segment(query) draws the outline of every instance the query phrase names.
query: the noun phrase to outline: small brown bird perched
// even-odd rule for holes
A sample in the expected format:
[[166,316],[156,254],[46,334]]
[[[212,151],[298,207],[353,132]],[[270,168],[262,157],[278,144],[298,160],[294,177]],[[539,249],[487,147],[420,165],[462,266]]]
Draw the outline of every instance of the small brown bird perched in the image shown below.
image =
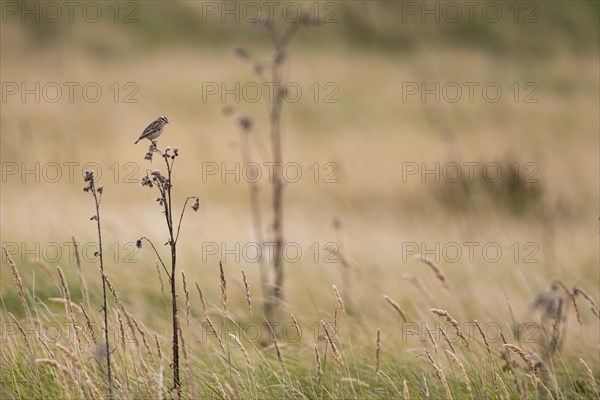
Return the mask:
[[134,144],[137,144],[140,140],[144,139],[153,140],[159,137],[162,133],[165,125],[169,123],[168,119],[164,116],[160,116],[147,127],[136,141]]

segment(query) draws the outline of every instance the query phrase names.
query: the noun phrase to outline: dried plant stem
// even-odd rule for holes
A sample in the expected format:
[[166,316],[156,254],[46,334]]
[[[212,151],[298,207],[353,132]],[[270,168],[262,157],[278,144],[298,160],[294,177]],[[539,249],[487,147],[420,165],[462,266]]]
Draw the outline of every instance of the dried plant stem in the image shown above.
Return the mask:
[[246,300],[250,317],[252,318],[253,315],[252,310],[252,300],[251,295],[250,288],[245,271],[242,269],[241,271],[242,273],[245,292]]
[[598,388],[594,375],[592,371],[586,362],[581,358],[578,359],[580,363],[584,369],[595,392],[597,396],[600,396],[600,394],[598,390]]
[[301,338],[302,336],[302,332],[300,327],[294,315],[292,313],[291,316],[296,332],[298,336],[298,338]]
[[[284,236],[283,192],[284,188],[283,169],[282,134],[282,109],[286,94],[285,83],[283,77],[283,67],[287,58],[286,50],[290,42],[299,29],[301,25],[308,25],[308,20],[304,14],[301,18],[288,26],[283,32],[278,30],[272,16],[258,18],[256,22],[266,28],[268,34],[272,42],[274,51],[271,60],[265,63],[254,63],[254,69],[260,75],[266,66],[270,69],[269,81],[275,88],[274,92],[267,103],[269,118],[269,131],[271,148],[272,166],[269,173],[269,180],[272,191],[272,221],[269,227],[273,244],[273,258],[271,262],[274,277],[272,283],[269,282],[269,274],[263,267],[261,259],[261,282],[264,298],[263,306],[267,323],[271,324],[277,307],[285,304],[283,256]],[[250,200],[252,209],[255,238],[262,244],[261,210],[259,204],[256,184],[250,183]],[[251,160],[248,136],[252,128],[252,121],[247,117],[242,115],[238,120],[242,128],[241,139],[242,160],[247,163]],[[243,59],[249,60],[253,58],[246,50],[239,47],[236,51],[237,56]]]
[[178,314],[176,273],[177,269],[177,244],[183,219],[188,202],[192,199],[196,200],[192,207],[195,212],[199,209],[198,197],[186,197],[176,227],[173,218],[174,207],[172,198],[173,176],[174,163],[179,154],[178,149],[171,150],[169,146],[163,151],[158,149],[156,142],[153,139],[144,159],[151,161],[154,154],[158,154],[165,161],[166,175],[157,170],[150,171],[151,178],[147,175],[141,179],[142,186],[146,186],[151,188],[156,187],[160,195],[157,200],[162,209],[167,227],[169,238],[165,244],[169,246],[171,258],[170,274],[153,243],[145,237],[138,239],[136,245],[141,248],[142,240],[149,242],[158,258],[169,279],[171,298],[172,336],[172,353],[173,385],[174,397],[177,399],[181,398],[180,360],[179,344],[180,340],[180,331]]
[[95,344],[96,342],[95,336],[94,334],[93,325],[89,316],[83,304],[80,304],[80,308],[83,315],[85,319],[88,330],[90,335],[94,341]]
[[430,267],[434,273],[436,277],[442,284],[446,289],[449,289],[448,283],[444,273],[442,269],[435,263],[424,256],[420,256],[420,261],[424,263]]
[[450,348],[450,349],[452,352],[452,353],[456,354],[456,352],[454,348],[447,335],[446,331],[442,328],[440,327],[439,329],[446,342]]
[[344,299],[348,312],[352,313],[355,307],[352,296],[351,276],[350,275],[351,270],[357,270],[348,259],[342,250],[344,247],[344,242],[342,232],[342,223],[335,217],[333,221],[333,226],[336,232],[336,237],[337,245],[325,246],[325,249],[332,254],[340,261],[342,268],[341,267],[342,291],[342,298]]
[[598,307],[598,306],[592,297],[582,289],[576,286],[573,290],[574,295],[580,294],[587,300],[590,305],[591,310],[594,315],[599,318],[600,318],[600,313]]
[[163,398],[163,393],[165,392],[164,379],[164,360],[162,355],[162,351],[157,333],[154,333],[155,342],[159,364],[159,373],[158,390],[159,394],[158,398]]
[[207,316],[206,315],[207,311],[207,307],[205,301],[203,293],[197,281],[194,281],[196,287],[199,295],[203,311],[203,315]]
[[402,395],[399,389],[391,377],[383,371],[379,369],[378,374],[378,376],[380,376],[393,388],[398,399],[402,399]]
[[16,318],[12,313],[8,312],[9,317],[10,317],[17,327],[23,338],[30,352],[33,353],[33,347],[32,347],[22,326]]
[[153,356],[146,338],[146,335],[144,331],[139,323],[134,316],[130,313],[122,306],[122,309],[130,323],[133,324],[133,328],[138,332],[142,339],[142,342],[151,359]]
[[323,382],[323,371],[321,365],[321,361],[317,345],[316,344],[314,345],[315,355],[316,370],[317,378],[317,384],[320,388],[321,387]]
[[[283,235],[283,203],[282,199],[283,191],[282,168],[281,124],[281,113],[283,102],[282,82],[280,69],[282,63],[274,62],[272,68],[272,81],[277,85],[274,100],[271,106],[270,118],[271,136],[272,154],[275,167],[273,170],[273,202],[272,204],[273,216],[272,228],[274,233],[274,256],[273,267],[275,276],[273,288],[273,299],[277,305],[281,304],[284,300],[284,290],[283,249],[284,240]],[[281,43],[273,34],[276,57],[283,56],[285,50],[281,47]]]
[[229,397],[225,391],[225,390],[217,375],[214,372],[212,373],[218,392],[221,394],[222,398],[227,398]]
[[535,364],[531,358],[530,355],[520,348],[518,346],[510,344],[504,344],[504,347],[518,354],[528,367],[530,370],[534,371],[535,369]]
[[285,371],[286,369],[286,368],[282,353],[281,353],[279,345],[277,339],[276,335],[273,335],[273,342],[277,357],[282,366]]
[[446,399],[450,399],[451,400],[453,398],[450,390],[445,376],[442,370],[434,361],[429,352],[425,349],[424,350],[430,362],[434,368],[436,375],[438,378],[444,390],[446,395]]
[[582,324],[581,319],[581,317],[578,305],[575,298],[575,292],[574,290],[570,290],[562,281],[557,278],[554,278],[554,282],[555,282],[560,286],[571,301],[574,307],[576,315],[576,318],[580,326]]
[[321,323],[325,331],[326,337],[332,349],[332,352],[334,359],[338,365],[343,365],[343,362],[340,354],[337,347],[334,342],[324,321],[321,320]]
[[386,295],[383,295],[383,297],[386,301],[389,304],[393,307],[400,316],[405,324],[407,321],[405,314],[400,307],[399,304],[392,299]]
[[[73,326],[76,326],[76,321],[74,315],[72,301],[71,303],[70,293],[67,285],[66,280],[60,267],[57,267],[57,271],[58,271],[63,291],[63,295],[65,300],[65,307],[67,314],[69,317]],[[76,329],[75,333],[75,337],[80,350],[81,350],[81,342]]]
[[111,353],[109,341],[108,313],[108,309],[105,273],[104,264],[100,210],[100,206],[103,189],[102,187],[96,187],[96,183],[94,173],[90,171],[85,171],[84,181],[89,184],[83,190],[93,195],[95,210],[95,215],[91,218],[96,221],[98,244],[97,256],[99,257],[100,267],[99,266],[102,277],[103,297],[103,305],[102,307],[104,319],[104,335],[106,350],[107,384],[108,388],[108,397],[113,398],[112,366],[111,368]]
[[336,298],[337,304],[343,315],[346,316],[346,312],[343,299],[342,298],[338,289],[335,285],[332,285],[332,287],[334,294]]
[[375,360],[376,358],[375,367],[375,375],[379,374],[380,362],[381,343],[381,339],[380,330],[378,327],[376,334],[376,343]]
[[239,348],[243,355],[247,366],[252,370],[254,371],[254,369],[251,360],[247,351],[243,344],[241,342],[238,336],[232,333],[229,333],[229,335],[234,341]]
[[283,249],[284,242],[283,225],[283,190],[284,186],[282,176],[283,162],[282,151],[281,122],[282,108],[284,100],[284,94],[282,76],[282,66],[286,57],[286,47],[299,28],[299,23],[291,24],[281,36],[276,33],[274,21],[265,24],[272,39],[274,47],[274,57],[271,67],[271,80],[276,86],[274,98],[270,106],[270,129],[271,147],[274,164],[272,180],[273,197],[272,201],[273,219],[272,226],[274,237],[274,257],[273,264],[274,274],[273,297],[276,305],[282,305],[285,299],[284,292]]
[[493,359],[490,347],[486,336],[482,328],[477,320],[474,321],[482,337],[488,354],[491,360],[493,361]]
[[510,398],[510,393],[509,395],[508,389],[504,381],[500,375],[499,376],[498,372],[494,371],[494,374],[496,378],[496,381],[500,383],[500,387],[506,399]]
[[122,350],[125,351],[126,349],[125,338],[126,336],[125,331],[125,327],[122,318],[121,314],[121,310],[118,306],[116,309],[117,318],[119,329],[121,342]]
[[426,323],[425,324],[425,328],[429,338],[432,344],[434,350],[437,356],[437,344],[433,336],[431,331]]
[[227,291],[227,284],[224,272],[223,266],[221,261],[219,261],[219,268],[220,284],[221,302],[223,310],[223,311],[226,315],[227,311],[227,298],[228,300]]
[[223,307],[223,313],[227,315],[227,280],[225,280],[225,273],[223,270],[223,264],[220,260],[219,263],[219,279],[221,283],[221,304]]
[[28,309],[25,298],[22,279],[21,278],[16,265],[13,259],[4,245],[2,247],[7,259],[10,266],[12,275],[16,285],[17,289],[18,296],[20,300],[25,311],[29,310]]
[[156,269],[160,284],[161,288],[161,292],[163,296],[163,298],[166,297],[164,290],[164,283],[160,269],[159,265],[159,261],[157,260],[155,263]]
[[185,274],[182,270],[181,274],[182,276],[183,288],[185,296],[186,314],[186,321],[188,328],[190,325],[190,310],[191,312],[190,295],[187,287],[187,283],[186,279]]
[[466,347],[468,347],[469,343],[467,339],[464,334],[464,333],[459,324],[448,312],[448,311],[440,309],[430,309],[429,311],[443,318],[454,327],[457,332],[457,334],[461,339]]
[[112,283],[108,276],[104,273],[105,272],[100,271],[102,276],[105,281],[107,286],[113,297],[117,306],[120,306],[121,304],[120,300]]
[[[171,271],[170,275],[171,293],[172,329],[172,356],[174,391],[175,389],[176,399],[181,397],[180,365],[179,356],[179,325],[176,287],[176,259],[177,253],[176,240],[174,236],[174,232],[172,214],[171,186],[172,178],[172,171],[168,161],[165,158],[168,171],[168,178],[169,184],[166,189],[165,203],[165,215],[170,237],[169,241],[171,253]],[[184,207],[181,214],[183,216]]]
[[216,329],[216,328],[213,323],[208,316],[205,316],[205,320],[206,320],[213,333],[218,340],[220,346],[222,351],[226,354],[227,352],[225,348],[224,344]]
[[[508,368],[508,371],[511,376],[516,389],[519,394],[521,394],[521,386],[515,372],[514,363],[510,354],[510,350],[506,348],[501,352],[501,356],[506,363],[506,367]],[[500,334],[503,344],[506,345],[507,343],[503,333],[501,331]]]

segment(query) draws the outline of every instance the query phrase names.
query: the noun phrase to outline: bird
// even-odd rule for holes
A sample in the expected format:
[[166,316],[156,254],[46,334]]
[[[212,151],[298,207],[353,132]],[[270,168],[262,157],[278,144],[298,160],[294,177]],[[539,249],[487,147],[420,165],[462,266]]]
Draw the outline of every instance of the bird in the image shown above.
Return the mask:
[[135,142],[136,145],[140,140],[144,139],[153,140],[159,137],[162,133],[165,125],[169,123],[168,119],[164,116],[160,116],[147,127],[145,129],[140,136]]

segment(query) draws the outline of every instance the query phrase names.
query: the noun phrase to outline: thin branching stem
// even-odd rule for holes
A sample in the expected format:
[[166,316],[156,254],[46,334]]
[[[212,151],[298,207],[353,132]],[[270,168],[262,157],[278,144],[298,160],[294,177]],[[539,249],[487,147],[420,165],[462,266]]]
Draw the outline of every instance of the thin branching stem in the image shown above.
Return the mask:
[[148,242],[151,246],[163,268],[169,279],[171,279],[171,278],[170,274],[160,256],[160,255],[157,250],[152,241],[147,238],[147,237],[144,236],[139,239],[140,240],[144,240]]
[[176,244],[178,240],[183,217],[189,200],[192,199],[196,198],[192,196],[188,196],[190,197],[187,197],[184,203],[180,216],[177,229],[177,233],[176,233],[174,241],[175,243]]
[[100,265],[100,270],[102,275],[103,297],[103,307],[102,307],[104,319],[104,331],[106,350],[107,384],[108,388],[108,397],[113,398],[112,385],[111,351],[109,343],[108,320],[107,287],[104,271],[103,252],[101,229],[100,204],[103,191],[102,187],[96,188],[94,174],[90,171],[86,171],[84,180],[89,183],[84,189],[84,190],[91,193],[94,199],[96,214],[91,218],[96,220],[98,239],[98,254]]
[[[142,186],[157,187],[160,196],[157,200],[163,209],[166,224],[168,229],[169,239],[167,243],[169,245],[171,256],[171,268],[170,272],[158,253],[157,249],[151,241],[145,237],[138,239],[137,246],[141,246],[142,240],[146,240],[152,247],[169,279],[171,294],[172,330],[172,355],[173,383],[174,397],[177,399],[181,398],[181,391],[180,368],[179,353],[180,329],[178,317],[176,269],[177,253],[177,243],[183,218],[187,204],[192,197],[186,198],[183,209],[181,212],[176,233],[174,228],[173,219],[172,186],[173,168],[175,159],[178,155],[178,150],[174,149],[172,154],[169,147],[164,151],[159,150],[153,141],[146,155],[146,159],[151,160],[154,153],[158,154],[164,158],[167,173],[165,177],[159,170],[148,171],[146,176],[142,180]],[[191,207],[196,211],[199,209],[198,198],[196,198],[196,203]],[[148,177],[148,172],[152,177]]]

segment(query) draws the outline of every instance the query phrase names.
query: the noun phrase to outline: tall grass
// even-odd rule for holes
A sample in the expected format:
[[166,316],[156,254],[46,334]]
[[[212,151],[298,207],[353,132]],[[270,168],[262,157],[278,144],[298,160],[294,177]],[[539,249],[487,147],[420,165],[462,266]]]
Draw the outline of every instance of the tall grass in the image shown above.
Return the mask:
[[[341,298],[337,293],[329,304],[320,304],[319,308],[333,310],[318,323],[317,335],[311,340],[311,319],[291,317],[290,330],[299,334],[270,333],[257,336],[247,328],[252,321],[248,307],[251,294],[245,285],[218,301],[226,316],[221,322],[213,321],[214,305],[190,300],[186,282],[183,301],[189,323],[177,326],[184,373],[180,375],[179,393],[165,381],[166,364],[162,352],[162,326],[156,332],[130,311],[119,295],[119,287],[102,276],[116,301],[115,312],[107,313],[108,325],[120,345],[110,350],[114,369],[113,398],[167,398],[172,395],[191,399],[212,398],[364,398],[484,398],[495,399],[518,398],[529,399],[548,398],[598,399],[598,370],[594,370],[597,361],[592,354],[544,353],[545,343],[525,341],[514,335],[506,321],[496,321],[503,326],[501,335],[512,338],[505,344],[487,336],[485,322],[455,319],[448,310],[432,309],[432,313],[448,323],[441,327],[445,335],[421,328],[417,321],[436,327],[436,320],[421,312],[407,323],[394,317],[385,322],[372,317],[338,313]],[[64,290],[65,306],[61,314],[48,299],[31,298],[33,288],[20,280],[19,266],[12,261],[14,281],[32,301],[23,303],[28,316],[21,320],[12,317],[2,325],[14,328],[13,334],[4,335],[2,362],[2,393],[9,398],[45,398],[102,399],[102,389],[109,389],[105,370],[101,367],[104,342],[97,345],[97,317],[86,313],[84,306],[77,306],[70,297],[68,276],[75,272],[76,265],[60,271],[55,283]],[[50,337],[43,327],[61,320],[71,321],[60,327],[60,338]],[[597,325],[599,319],[590,311],[582,310],[582,324]],[[221,278],[211,284],[222,293],[227,277],[221,271]],[[386,309],[385,314],[396,314],[394,310]]]

